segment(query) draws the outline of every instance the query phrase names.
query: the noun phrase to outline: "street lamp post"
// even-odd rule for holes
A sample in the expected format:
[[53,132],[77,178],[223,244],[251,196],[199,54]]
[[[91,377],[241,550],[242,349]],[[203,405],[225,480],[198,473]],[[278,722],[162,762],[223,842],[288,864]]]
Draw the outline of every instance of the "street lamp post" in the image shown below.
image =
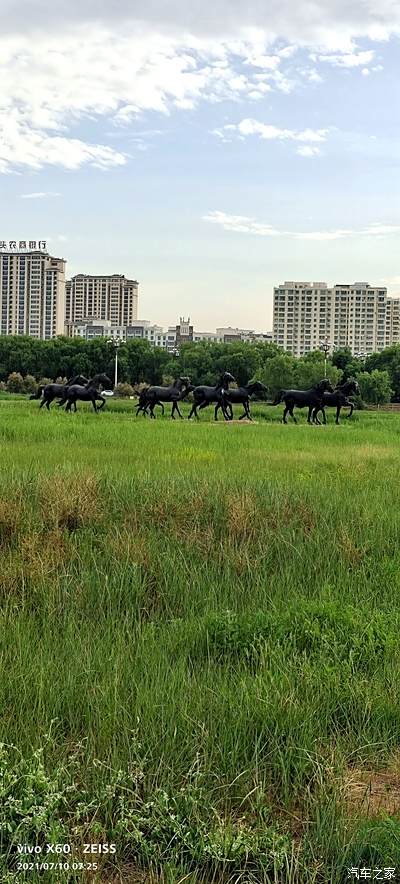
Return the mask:
[[324,377],[326,377],[327,371],[327,359],[329,352],[331,348],[331,342],[327,339],[329,338],[325,338],[321,343],[320,341],[320,348],[324,354]]
[[120,346],[121,342],[119,338],[109,339],[108,344],[112,346],[114,349],[115,362],[114,363],[114,387],[116,387],[118,383],[118,350]]

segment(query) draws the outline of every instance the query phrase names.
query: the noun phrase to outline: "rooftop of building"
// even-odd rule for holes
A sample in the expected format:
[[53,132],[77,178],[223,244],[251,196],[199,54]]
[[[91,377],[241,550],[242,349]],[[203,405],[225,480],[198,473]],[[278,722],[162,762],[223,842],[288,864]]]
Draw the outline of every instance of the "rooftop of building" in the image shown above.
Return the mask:
[[106,279],[124,280],[129,283],[135,285],[139,284],[137,280],[130,279],[123,274],[102,274],[98,273],[92,274],[86,274],[80,273],[72,276],[67,282],[71,282],[77,279],[101,279],[108,280]]

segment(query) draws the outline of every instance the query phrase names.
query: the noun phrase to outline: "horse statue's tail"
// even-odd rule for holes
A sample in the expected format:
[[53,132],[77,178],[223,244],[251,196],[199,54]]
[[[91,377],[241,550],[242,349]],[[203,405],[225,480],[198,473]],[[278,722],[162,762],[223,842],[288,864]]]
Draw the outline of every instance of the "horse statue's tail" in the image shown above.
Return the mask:
[[274,400],[271,404],[273,406],[280,404],[282,400],[282,397],[284,392],[285,391],[281,390],[276,394],[276,396]]
[[36,392],[37,393],[32,394],[29,396],[29,400],[39,400],[42,396],[44,385],[40,385],[42,386],[39,386]]

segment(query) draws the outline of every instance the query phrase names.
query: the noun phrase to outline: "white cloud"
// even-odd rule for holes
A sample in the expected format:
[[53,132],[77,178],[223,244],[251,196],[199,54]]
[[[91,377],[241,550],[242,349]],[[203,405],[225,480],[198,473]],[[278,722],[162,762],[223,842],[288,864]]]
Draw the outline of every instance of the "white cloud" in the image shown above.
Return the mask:
[[[372,66],[374,49],[361,49],[357,42],[364,37],[379,41],[400,30],[400,7],[391,0],[381,0],[378,8],[373,0],[330,0],[310,6],[309,0],[298,0],[294,9],[293,0],[272,0],[266,5],[253,0],[244,5],[238,0],[216,0],[206,14],[197,2],[178,3],[174,0],[149,0],[145,7],[136,0],[84,0],[28,1],[21,17],[11,0],[3,0],[0,42],[0,173],[52,164],[75,170],[84,164],[107,168],[125,163],[128,157],[94,137],[76,138],[76,127],[83,118],[94,128],[104,117],[120,126],[131,126],[141,113],[154,112],[167,116],[175,108],[183,112],[193,110],[200,101],[261,101],[273,90],[287,94],[300,82],[321,82],[321,75],[315,64],[378,71],[379,65]],[[297,67],[296,54],[300,47],[307,47],[316,61],[308,73]]]
[[237,215],[232,215],[216,210],[204,215],[203,220],[220,226],[227,231],[267,237],[284,237],[308,241],[329,241],[359,237],[383,237],[400,234],[400,225],[389,225],[376,222],[360,229],[342,229],[315,231],[300,231],[280,230],[267,223],[258,221],[250,217]]
[[321,154],[320,148],[314,146],[306,145],[298,147],[297,152],[298,155],[308,158],[312,158]]
[[20,199],[41,199],[52,198],[61,196],[61,194],[57,192],[52,192],[35,192],[20,194]]
[[15,0],[2,0],[2,32],[17,33],[47,29],[62,32],[68,27],[86,23],[92,28],[101,24],[123,29],[135,21],[145,23],[152,30],[160,30],[169,34],[194,34],[198,36],[213,36],[217,39],[239,37],[244,31],[267,36],[270,43],[274,35],[281,35],[287,45],[296,44],[325,46],[331,50],[348,51],[354,39],[366,37],[372,40],[384,40],[400,30],[400,9],[395,0],[338,0],[325,0],[322,4],[307,0],[269,0],[268,4],[253,0],[216,0],[206,8],[196,0],[150,0],[145,4],[136,0],[77,0],[26,0],[23,16]]
[[282,91],[289,91],[292,83],[277,67],[289,63],[295,47],[285,47],[278,51],[271,68],[258,75],[257,68],[246,62],[255,52],[259,54],[259,43],[244,40],[230,44],[196,38],[186,35],[185,39],[148,32],[134,26],[122,33],[97,26],[89,30],[83,27],[61,34],[36,34],[34,40],[20,35],[14,37],[0,36],[0,172],[25,166],[36,169],[48,163],[75,169],[86,163],[105,168],[126,162],[126,155],[104,144],[92,143],[72,136],[80,120],[88,119],[95,124],[105,117],[120,126],[131,125],[143,112],[154,112],[168,116],[174,107],[184,111],[193,109],[202,99],[214,103],[224,100],[260,99],[273,88]]
[[338,67],[351,68],[364,66],[368,64],[373,60],[375,53],[372,49],[367,51],[354,51],[350,53],[319,55],[317,57],[320,62],[327,62]]
[[0,172],[7,172],[12,168],[26,167],[37,170],[46,164],[60,166],[71,170],[79,168],[83,164],[88,163],[102,169],[125,163],[126,159],[122,154],[106,146],[88,144],[78,138],[70,138],[54,134],[48,134],[45,129],[33,124],[32,117],[27,110],[22,111],[14,107],[8,111],[0,109]]
[[[254,119],[246,118],[241,121],[237,124],[227,124],[221,128],[213,130],[213,133],[223,141],[230,141],[234,135],[242,139],[248,136],[256,135],[265,140],[272,140],[301,142],[308,146],[311,143],[321,143],[325,141],[331,130],[327,128],[314,130],[310,128],[298,131],[285,128],[280,128],[270,124],[266,124]],[[318,147],[303,146],[298,148],[297,153],[303,156],[308,157],[317,156],[320,152]]]

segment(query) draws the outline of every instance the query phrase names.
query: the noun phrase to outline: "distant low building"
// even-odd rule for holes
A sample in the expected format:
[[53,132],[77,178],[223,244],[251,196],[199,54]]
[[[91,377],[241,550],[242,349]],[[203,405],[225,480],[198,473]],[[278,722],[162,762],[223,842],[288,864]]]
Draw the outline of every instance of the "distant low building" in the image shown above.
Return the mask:
[[178,352],[181,345],[185,343],[197,343],[203,341],[214,343],[232,343],[238,341],[242,341],[250,343],[272,341],[272,333],[257,333],[253,331],[228,327],[223,329],[218,329],[214,332],[197,332],[188,320],[181,318],[178,325],[169,327],[166,331],[159,325],[153,324],[148,320],[136,320],[128,325],[115,325],[109,320],[104,320],[87,317],[74,322],[68,320],[65,326],[65,334],[70,337],[81,337],[88,340],[98,337],[107,337],[127,341],[141,338],[146,340],[154,346],[162,348],[173,354]]
[[247,329],[228,327],[219,327],[216,331],[220,341],[225,343],[244,342],[253,343],[257,341],[266,342],[273,342],[273,336],[272,332],[258,333],[251,329]]
[[161,326],[155,325],[146,320],[138,320],[130,325],[112,325],[110,321],[104,320],[96,320],[89,318],[76,322],[67,322],[65,329],[68,337],[80,337],[86,340],[91,340],[95,338],[102,337],[110,338],[115,340],[128,341],[142,338],[149,341],[152,345],[157,347],[166,348],[166,335]]

